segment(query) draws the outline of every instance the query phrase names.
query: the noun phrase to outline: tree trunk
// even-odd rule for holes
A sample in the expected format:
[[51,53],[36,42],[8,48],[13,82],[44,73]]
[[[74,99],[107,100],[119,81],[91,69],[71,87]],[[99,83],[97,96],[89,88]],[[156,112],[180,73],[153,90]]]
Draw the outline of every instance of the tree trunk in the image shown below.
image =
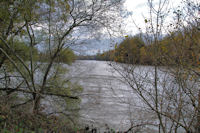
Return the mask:
[[41,97],[36,95],[34,101],[33,105],[34,103],[33,108],[33,113],[35,114],[39,113],[40,101],[41,98],[39,98]]
[[1,61],[0,62],[0,69],[4,63],[6,59],[6,56],[3,56]]

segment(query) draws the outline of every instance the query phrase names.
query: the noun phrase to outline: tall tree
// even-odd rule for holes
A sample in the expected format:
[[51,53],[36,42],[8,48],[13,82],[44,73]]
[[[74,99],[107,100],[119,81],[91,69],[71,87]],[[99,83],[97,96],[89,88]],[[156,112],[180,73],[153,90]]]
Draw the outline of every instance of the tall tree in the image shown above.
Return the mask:
[[[21,106],[31,105],[33,114],[39,113],[44,106],[41,101],[45,101],[50,97],[55,99],[59,98],[61,103],[66,106],[55,112],[50,112],[50,114],[59,113],[65,114],[63,110],[69,109],[67,106],[70,100],[78,100],[77,93],[80,87],[74,86],[67,80],[64,79],[62,64],[58,62],[58,58],[62,57],[62,53],[66,54],[66,50],[78,40],[90,35],[89,33],[103,32],[105,28],[111,31],[111,26],[118,16],[123,1],[121,0],[110,1],[94,0],[89,1],[87,0],[42,0],[44,1],[36,0],[11,0],[7,1],[5,0],[0,2],[1,6],[0,19],[0,53],[0,58],[6,58],[12,65],[14,67],[15,73],[9,73],[4,66],[6,74],[1,80],[0,90],[3,92],[7,92],[6,95],[10,95],[14,93],[20,94],[20,96],[24,99],[19,101],[12,107],[17,108]],[[13,46],[16,44],[16,40],[22,41],[28,47],[27,51],[30,53],[25,57],[29,60],[24,60],[22,55],[15,50]],[[35,49],[38,49],[44,55],[46,55],[44,64],[42,58],[35,58]],[[2,61],[1,65],[6,65]],[[18,77],[16,78],[12,78],[10,77]]]

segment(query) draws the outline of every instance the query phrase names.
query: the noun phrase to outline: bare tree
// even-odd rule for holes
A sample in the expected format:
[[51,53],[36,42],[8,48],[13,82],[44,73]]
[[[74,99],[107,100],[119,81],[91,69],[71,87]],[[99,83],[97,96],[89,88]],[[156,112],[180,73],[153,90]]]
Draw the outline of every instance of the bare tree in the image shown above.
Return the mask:
[[[110,65],[119,73],[141,100],[144,105],[141,109],[148,113],[151,117],[142,122],[133,124],[128,131],[134,130],[135,127],[146,125],[146,128],[154,129],[152,125],[156,127],[158,132],[179,132],[183,131],[188,132],[198,132],[198,117],[198,83],[199,85],[198,77],[197,66],[191,64],[196,63],[196,56],[198,52],[199,40],[196,38],[199,33],[197,25],[199,20],[197,16],[195,16],[198,5],[188,1],[186,10],[182,12],[176,12],[176,20],[169,26],[165,25],[165,21],[166,17],[170,16],[169,12],[169,1],[165,0],[159,0],[158,3],[154,3],[154,1],[148,0],[149,13],[150,13],[149,17],[144,18],[146,25],[146,33],[144,34],[145,42],[150,46],[152,52],[153,66],[144,67],[135,65],[135,62],[129,62],[129,64],[122,64],[111,62]],[[166,54],[160,50],[162,47],[163,33],[169,33],[168,37],[172,39],[169,44],[173,46],[170,50],[177,52],[170,52]],[[188,50],[195,46],[194,50],[190,53]],[[185,14],[184,18],[180,13]],[[187,54],[192,54],[188,58]],[[177,36],[181,37],[177,40]],[[193,8],[189,7],[191,4]],[[170,29],[174,26],[174,29]]]

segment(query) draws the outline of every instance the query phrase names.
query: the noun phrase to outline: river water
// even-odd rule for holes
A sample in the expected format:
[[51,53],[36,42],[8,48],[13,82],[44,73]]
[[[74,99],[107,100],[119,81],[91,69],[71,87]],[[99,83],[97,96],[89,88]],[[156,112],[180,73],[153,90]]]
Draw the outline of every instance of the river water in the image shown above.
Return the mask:
[[73,65],[69,67],[69,72],[66,76],[73,81],[78,83],[83,86],[84,90],[80,96],[82,100],[81,105],[81,109],[80,114],[81,122],[85,124],[103,129],[105,129],[107,126],[114,129],[118,131],[126,130],[130,127],[131,121],[133,124],[134,120],[145,119],[144,111],[142,114],[141,109],[142,104],[141,102],[131,88],[124,82],[122,77],[110,66],[109,67],[108,62],[102,61],[76,61]]
[[[70,66],[69,65],[63,64],[69,71],[62,74],[64,75],[63,80],[66,81],[70,80],[74,83],[80,84],[83,88],[83,92],[78,95],[81,99],[80,112],[76,105],[74,110],[68,107],[65,111],[66,105],[66,101],[56,97],[47,96],[42,102],[42,106],[44,106],[44,111],[50,114],[53,112],[61,112],[64,110],[67,116],[72,116],[74,112],[76,117],[78,112],[80,116],[78,119],[80,121],[80,125],[85,126],[89,125],[90,126],[97,127],[98,131],[104,132],[108,126],[116,131],[127,131],[132,126],[139,124],[144,124],[143,126],[139,126],[142,132],[149,133],[158,132],[159,122],[155,112],[152,111],[152,109],[146,105],[155,106],[155,96],[157,96],[158,102],[158,109],[161,109],[174,116],[179,115],[178,109],[180,104],[184,103],[183,109],[183,120],[179,121],[187,124],[193,119],[192,115],[196,113],[193,108],[193,104],[189,102],[190,98],[187,94],[191,93],[193,97],[198,97],[198,91],[199,82],[193,80],[189,77],[184,81],[185,85],[183,89],[180,89],[177,83],[178,79],[170,72],[172,68],[159,67],[157,74],[157,95],[155,95],[155,86],[154,82],[155,78],[154,67],[148,66],[136,66],[125,64],[116,63],[112,62],[122,74],[120,74],[108,64],[111,62],[99,61],[78,60]],[[163,117],[163,121],[165,120],[166,129],[172,129],[170,126],[175,124],[170,120]],[[136,94],[142,94],[145,98],[144,102],[141,99],[141,95],[139,96]],[[40,76],[41,72],[39,70],[37,77],[43,77]],[[183,129],[179,128],[179,132],[182,133]],[[125,82],[123,77],[128,77]],[[134,90],[135,86],[134,85],[140,86]],[[37,78],[38,82],[41,82],[40,78]],[[23,93],[20,97],[24,97]],[[188,91],[184,89],[189,88]]]

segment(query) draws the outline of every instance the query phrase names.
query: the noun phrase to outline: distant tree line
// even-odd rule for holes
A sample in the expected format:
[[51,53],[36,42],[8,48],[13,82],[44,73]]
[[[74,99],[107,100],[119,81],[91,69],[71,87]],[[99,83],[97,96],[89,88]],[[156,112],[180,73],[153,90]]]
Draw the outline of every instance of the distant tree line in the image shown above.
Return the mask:
[[[197,28],[191,27],[187,27],[187,29],[183,31],[177,31],[170,34],[159,40],[156,46],[154,42],[152,42],[147,44],[144,40],[145,36],[141,35],[132,36],[128,37],[128,35],[120,44],[116,44],[115,49],[103,53],[99,53],[95,55],[89,56],[79,56],[78,59],[96,60],[113,61],[119,62],[122,63],[137,64],[146,65],[153,65],[155,62],[154,52],[158,53],[159,60],[158,58],[159,65],[165,65],[166,63],[172,65],[183,62],[191,64],[195,66],[200,64],[199,59],[200,61],[200,49],[198,46],[198,44],[200,40],[194,39],[200,36],[200,32]],[[196,43],[189,41],[191,40],[195,40]],[[169,58],[172,59],[169,63]]]
[[[14,52],[20,56],[24,61],[28,61],[31,53],[29,52],[31,48],[25,42],[18,40],[12,40],[12,42],[9,42],[12,47]],[[69,48],[64,48],[57,57],[56,60],[56,62],[67,63],[65,64],[70,64],[75,61],[76,57],[73,51]],[[33,53],[32,51],[33,59],[34,60],[38,60],[38,59],[42,62],[47,62],[49,57],[49,54],[48,54],[43,51],[38,51],[38,49],[37,48],[33,48]],[[11,63],[10,63],[8,58],[2,53],[0,53],[0,69],[3,64],[9,66],[11,66]],[[8,54],[15,60],[16,60],[16,58],[14,54],[8,50]]]
[[[62,50],[55,60],[55,62],[70,64],[74,62],[76,58],[76,56],[73,51],[69,48],[66,48]],[[49,54],[44,52],[43,52],[39,53],[39,54],[41,62],[46,62],[48,60],[49,56]]]

